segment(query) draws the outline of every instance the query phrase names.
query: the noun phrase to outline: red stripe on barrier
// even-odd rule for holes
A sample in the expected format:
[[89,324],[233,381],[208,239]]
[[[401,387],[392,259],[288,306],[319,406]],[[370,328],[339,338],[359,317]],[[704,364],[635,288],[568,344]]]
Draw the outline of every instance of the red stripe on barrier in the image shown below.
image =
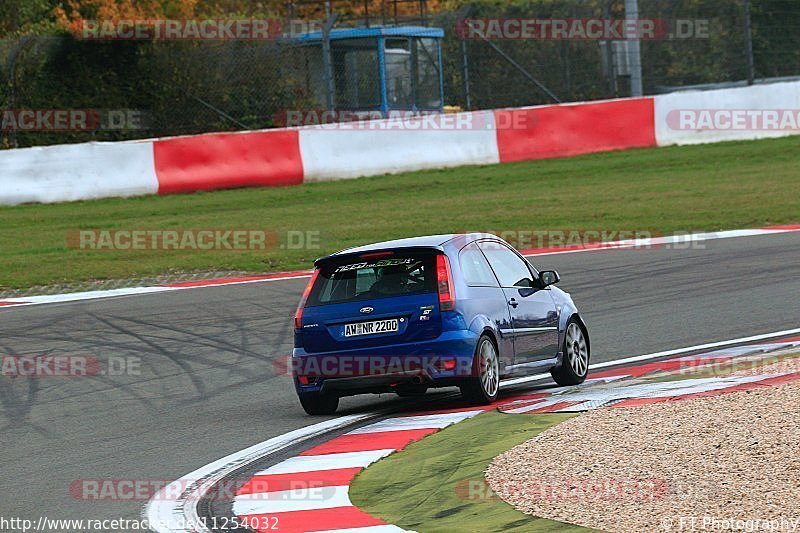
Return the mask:
[[338,486],[348,486],[356,474],[363,469],[359,467],[351,468],[337,469],[285,474],[275,474],[255,475],[237,490],[236,496],[289,490],[303,490],[321,487]]
[[656,147],[654,117],[654,98],[638,98],[594,103],[547,106],[522,109],[495,110],[498,147],[501,162],[508,162],[570,156],[589,153],[639,147]]
[[0,307],[9,306],[22,305],[28,302],[8,302],[0,301]]
[[423,429],[403,430],[345,435],[333,439],[303,452],[298,455],[304,456],[365,451],[388,449],[398,450],[413,442],[439,430],[435,429]]
[[278,130],[266,132],[231,133],[213,134],[158,140],[154,142],[154,152],[155,168],[159,183],[159,194],[187,193],[196,191],[244,187],[296,185],[303,182],[303,169],[299,146],[298,132],[293,130]]
[[386,522],[371,516],[354,506],[325,509],[283,512],[266,515],[240,515],[240,519],[246,519],[250,528],[258,532],[271,533],[277,530],[281,533],[298,533],[386,525]]

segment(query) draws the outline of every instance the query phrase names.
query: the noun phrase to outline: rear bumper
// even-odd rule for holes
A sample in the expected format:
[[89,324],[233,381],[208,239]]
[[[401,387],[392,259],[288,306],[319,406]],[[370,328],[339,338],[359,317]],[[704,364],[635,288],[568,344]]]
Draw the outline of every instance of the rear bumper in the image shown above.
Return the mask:
[[474,332],[468,330],[444,331],[438,338],[417,343],[407,343],[364,349],[310,354],[301,348],[294,348],[291,364],[296,389],[298,393],[328,392],[343,396],[365,393],[390,392],[406,385],[424,384],[430,387],[446,386],[454,384],[471,375],[473,356],[478,337]]

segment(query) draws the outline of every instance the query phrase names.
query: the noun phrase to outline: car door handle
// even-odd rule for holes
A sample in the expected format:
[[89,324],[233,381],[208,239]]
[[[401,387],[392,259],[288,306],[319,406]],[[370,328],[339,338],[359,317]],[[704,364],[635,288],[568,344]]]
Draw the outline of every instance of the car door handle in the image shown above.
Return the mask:
[[508,302],[509,305],[515,308],[519,305],[515,298],[511,298]]

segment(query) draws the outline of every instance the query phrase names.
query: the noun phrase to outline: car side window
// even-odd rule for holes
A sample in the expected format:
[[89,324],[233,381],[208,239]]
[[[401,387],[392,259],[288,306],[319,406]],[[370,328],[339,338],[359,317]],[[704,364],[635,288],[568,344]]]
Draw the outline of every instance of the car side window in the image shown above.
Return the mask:
[[465,281],[468,286],[486,286],[497,287],[498,283],[496,278],[483,254],[475,243],[471,243],[462,249],[459,254],[459,259],[461,270],[464,276]]
[[494,241],[480,241],[479,246],[484,253],[495,274],[503,287],[531,287],[533,276],[526,262],[504,244]]

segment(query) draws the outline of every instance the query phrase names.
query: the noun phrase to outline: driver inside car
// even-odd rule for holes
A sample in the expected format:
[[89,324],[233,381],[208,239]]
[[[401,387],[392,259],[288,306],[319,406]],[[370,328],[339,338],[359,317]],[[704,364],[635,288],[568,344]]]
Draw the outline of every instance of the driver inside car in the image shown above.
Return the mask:
[[406,291],[406,287],[408,280],[408,275],[406,267],[401,265],[384,267],[381,272],[381,278],[370,287],[370,292],[379,294],[392,295],[400,294]]

